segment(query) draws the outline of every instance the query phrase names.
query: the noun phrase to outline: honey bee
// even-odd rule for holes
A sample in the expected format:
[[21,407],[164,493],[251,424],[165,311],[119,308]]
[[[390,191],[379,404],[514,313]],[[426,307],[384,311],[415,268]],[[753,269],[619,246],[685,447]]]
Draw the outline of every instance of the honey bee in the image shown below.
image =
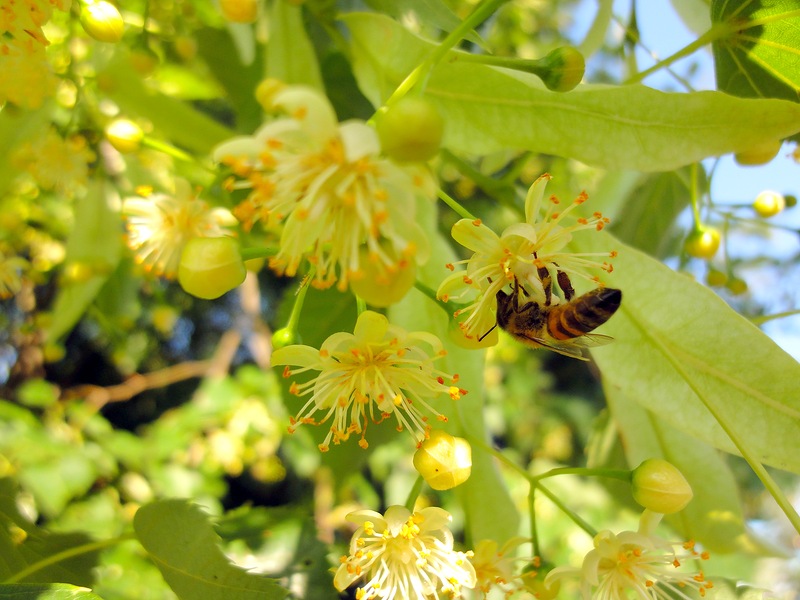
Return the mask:
[[[590,332],[609,320],[620,306],[622,295],[621,290],[601,287],[577,297],[566,273],[558,272],[558,283],[563,291],[566,303],[551,304],[551,278],[545,269],[540,269],[540,275],[545,291],[545,302],[528,301],[520,306],[520,293],[527,294],[515,278],[513,291],[510,295],[501,290],[496,293],[497,304],[496,325],[506,331],[523,344],[533,348],[544,347],[564,355],[583,360],[588,360],[582,354],[582,349],[602,345],[612,341],[611,337]],[[490,330],[479,339],[489,334]]]

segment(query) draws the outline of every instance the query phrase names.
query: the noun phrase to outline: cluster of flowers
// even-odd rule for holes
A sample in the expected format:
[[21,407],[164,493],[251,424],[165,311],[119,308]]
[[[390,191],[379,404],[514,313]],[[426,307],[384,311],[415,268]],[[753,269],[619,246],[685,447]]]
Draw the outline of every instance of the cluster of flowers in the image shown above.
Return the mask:
[[514,558],[513,553],[525,540],[517,538],[509,541],[501,550],[493,540],[483,540],[477,544],[475,553],[454,550],[453,536],[447,526],[452,518],[442,508],[430,507],[412,513],[406,507],[390,506],[384,515],[370,510],[357,511],[348,515],[348,520],[356,524],[347,555],[342,556],[333,581],[340,592],[359,581],[358,600],[375,600],[461,598],[463,589],[477,589],[485,595],[493,588],[501,590],[507,597],[523,591],[540,598],[556,598],[563,581],[571,579],[579,584],[583,600],[602,598],[606,600],[687,598],[690,589],[703,597],[714,586],[700,571],[683,568],[686,562],[708,559],[708,554],[698,552],[692,542],[674,544],[656,536],[648,530],[662,517],[645,511],[639,531],[601,532],[594,537],[594,548],[587,553],[580,568],[558,567],[541,577],[537,570],[542,566],[538,558]]
[[46,57],[46,48],[50,43],[41,28],[50,20],[53,10],[68,10],[70,3],[65,0],[7,0],[0,5],[0,104],[9,101],[22,107],[31,109],[39,107],[45,98],[53,94],[56,86],[56,81]]

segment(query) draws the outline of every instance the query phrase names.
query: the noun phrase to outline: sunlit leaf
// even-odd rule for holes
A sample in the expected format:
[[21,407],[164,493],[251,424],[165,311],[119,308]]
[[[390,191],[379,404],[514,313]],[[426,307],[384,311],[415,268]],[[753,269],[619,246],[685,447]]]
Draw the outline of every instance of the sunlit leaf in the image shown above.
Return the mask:
[[86,587],[79,587],[67,584],[53,583],[45,583],[43,584],[0,584],[0,599],[9,600],[103,600]]
[[146,505],[139,509],[134,518],[134,527],[137,537],[161,572],[164,578],[180,599],[187,600],[201,598],[208,600],[280,600],[289,593],[273,580],[244,570],[231,564],[218,547],[218,539],[206,516],[199,507],[183,500],[165,500]]
[[208,73],[201,73],[181,65],[167,64],[159,67],[154,74],[154,78],[158,85],[159,90],[166,95],[175,98],[185,100],[197,100],[218,98],[222,96],[223,92],[213,78],[208,77]]
[[[5,581],[26,569],[61,552],[90,543],[90,539],[85,534],[54,534],[37,527],[19,513],[16,502],[17,489],[16,484],[6,477],[0,480],[0,561],[0,581]],[[74,556],[43,566],[22,578],[23,582],[33,583],[58,581],[87,586],[92,584],[91,570],[97,563],[97,550],[80,553]],[[10,585],[6,589],[0,588],[0,597],[19,597],[9,595],[3,596],[4,592],[9,593]]]
[[731,24],[731,35],[713,43],[718,89],[737,96],[765,98],[782,98],[796,102],[800,93],[800,8],[795,0],[775,0],[768,2],[749,0],[714,0],[711,5],[711,16],[713,24],[726,23]]
[[722,419],[732,432],[760,462],[800,473],[800,459],[792,441],[800,437],[800,398],[797,394],[797,383],[800,379],[800,365],[753,325],[735,312],[711,291],[687,276],[673,271],[654,259],[608,236],[591,236],[593,240],[581,239],[579,249],[583,251],[615,248],[620,254],[614,261],[614,272],[604,278],[607,285],[623,289],[622,307],[600,331],[615,337],[614,343],[592,351],[606,382],[674,427],[717,448],[734,453],[738,450],[716,418]]
[[[434,427],[443,429],[454,435],[463,436],[467,434],[483,440],[487,436],[483,416],[483,382],[484,352],[460,348],[450,340],[448,333],[448,320],[452,317],[416,289],[412,289],[404,300],[389,309],[391,322],[411,331],[428,331],[438,336],[447,351],[447,356],[436,363],[438,368],[446,372],[460,374],[458,385],[469,392],[455,402],[444,396],[434,406],[449,418],[448,424],[434,423]],[[473,466],[470,478],[455,489],[464,507],[469,534],[474,540],[487,539],[505,541],[517,534],[519,517],[507,490],[501,481],[494,457],[473,444],[472,451]],[[431,244],[431,259],[418,272],[418,278],[434,290],[447,272],[445,263],[456,259],[452,249],[437,229],[435,206],[420,202],[417,221],[425,229]]]
[[[387,14],[398,20],[413,14],[420,23],[430,27],[435,27],[449,33],[460,25],[462,19],[442,0],[367,0],[367,4],[377,12]],[[485,43],[476,32],[470,31],[464,38],[480,46],[485,47]]]
[[120,216],[118,211],[119,199],[111,185],[98,181],[92,181],[88,193],[77,201],[73,229],[66,243],[65,277],[54,306],[51,319],[45,330],[46,339],[56,341],[68,334],[84,313],[105,282],[114,270],[120,257],[122,241]]
[[270,37],[267,50],[266,67],[267,76],[277,79],[289,84],[303,84],[322,89],[322,79],[315,52],[304,26],[301,5],[281,0],[273,1],[270,16]]
[[3,195],[14,180],[19,171],[19,167],[15,165],[8,159],[16,148],[22,143],[33,138],[44,128],[50,117],[50,106],[48,103],[43,109],[32,111],[20,111],[0,110],[0,157],[4,157],[0,164],[0,195]]
[[658,414],[646,409],[626,396],[618,387],[610,384],[605,386],[608,404],[615,421],[630,467],[634,468],[648,458],[662,458],[677,467],[692,486],[694,496],[686,508],[668,519],[684,536],[686,540],[696,540],[713,552],[730,552],[744,549],[746,537],[742,507],[736,482],[728,466],[715,449],[678,431],[659,418]]
[[[461,152],[483,154],[503,149],[514,148],[574,158],[589,164],[610,169],[627,168],[648,171],[667,171],[708,157],[738,150],[791,135],[800,130],[800,107],[788,101],[740,99],[719,92],[665,93],[640,85],[613,87],[583,85],[568,93],[549,92],[534,76],[465,62],[453,51],[432,74],[425,89],[426,96],[438,107],[446,120],[444,146]],[[420,39],[395,22],[378,15],[352,14],[343,18],[353,35],[354,71],[364,94],[377,106],[387,99],[397,86],[433,48],[433,44]]]

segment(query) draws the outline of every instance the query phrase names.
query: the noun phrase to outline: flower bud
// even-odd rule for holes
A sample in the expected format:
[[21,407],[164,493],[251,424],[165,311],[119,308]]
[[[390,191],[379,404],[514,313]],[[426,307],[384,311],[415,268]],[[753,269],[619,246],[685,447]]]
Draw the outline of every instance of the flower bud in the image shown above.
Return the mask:
[[536,556],[533,563],[523,568],[523,577],[524,587],[538,600],[554,600],[558,597],[562,583],[558,577],[548,577],[549,573],[555,568],[551,563],[544,563]]
[[413,459],[414,467],[431,487],[435,490],[446,490],[454,488],[468,479],[471,472],[471,448],[468,442],[462,438],[455,437],[441,430],[433,430],[430,434],[430,438],[424,441],[415,453]]
[[183,60],[188,62],[192,60],[196,57],[198,50],[198,46],[196,40],[190,36],[186,35],[180,35],[174,39],[174,48],[177,55]]
[[782,140],[771,140],[754,145],[747,149],[734,154],[734,159],[739,165],[748,166],[761,165],[770,162],[778,153],[782,145]]
[[229,237],[204,238],[200,237],[189,240],[182,252],[178,274],[179,283],[186,292],[202,299],[216,299],[241,284],[246,276],[246,270],[240,252],[238,243]]
[[797,205],[797,197],[794,195],[788,194],[784,196],[787,208],[791,208]]
[[144,135],[140,127],[135,123],[127,119],[120,118],[114,120],[107,125],[105,131],[106,137],[114,148],[121,153],[125,154],[137,151],[140,147]]
[[158,55],[150,48],[144,44],[140,44],[131,49],[130,59],[133,69],[140,75],[144,77],[150,76],[158,65],[160,61]]
[[726,284],[726,288],[734,295],[739,295],[743,294],[748,291],[748,286],[746,282],[742,279],[737,277],[732,277]]
[[84,29],[91,37],[100,42],[115,43],[120,41],[124,32],[124,23],[121,15],[118,9],[112,4],[104,0],[100,0],[83,6],[80,15],[80,21]]
[[273,349],[279,349],[288,346],[301,343],[299,336],[296,330],[285,327],[277,330],[272,335],[272,345]]
[[378,118],[376,126],[382,149],[389,157],[400,162],[417,161],[426,161],[434,157],[439,151],[444,130],[444,120],[434,105],[424,98],[418,97],[406,97],[394,105],[387,108]]
[[541,62],[544,69],[538,74],[548,89],[558,92],[566,92],[575,88],[583,78],[585,71],[585,61],[583,55],[575,48],[571,46],[564,46],[554,50],[544,57]]
[[632,472],[632,493],[636,502],[645,508],[657,513],[670,514],[680,511],[689,503],[693,496],[692,488],[680,471],[670,463],[662,459],[647,459]]
[[728,276],[725,272],[712,268],[708,272],[706,278],[706,282],[709,286],[716,287],[722,286],[726,284],[728,280]]
[[786,200],[782,194],[772,191],[765,190],[758,194],[753,204],[753,208],[758,215],[764,218],[769,218],[781,212],[786,206]]
[[684,243],[684,248],[689,255],[696,258],[709,259],[715,255],[720,245],[720,234],[718,230],[712,227],[701,226],[691,233]]
[[220,0],[220,8],[222,13],[226,20],[236,23],[254,23],[258,14],[258,4],[257,0]]

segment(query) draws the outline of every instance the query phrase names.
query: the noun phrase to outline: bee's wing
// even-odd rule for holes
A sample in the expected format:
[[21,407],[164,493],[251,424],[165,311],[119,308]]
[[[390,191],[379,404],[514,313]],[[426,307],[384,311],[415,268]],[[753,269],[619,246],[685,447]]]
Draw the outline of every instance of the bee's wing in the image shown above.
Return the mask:
[[538,337],[523,335],[522,336],[537,346],[544,347],[553,351],[569,357],[581,360],[588,361],[589,359],[583,356],[581,349],[604,345],[614,341],[612,337],[600,334],[586,334],[586,335],[563,341],[555,340],[551,338],[546,339]]

